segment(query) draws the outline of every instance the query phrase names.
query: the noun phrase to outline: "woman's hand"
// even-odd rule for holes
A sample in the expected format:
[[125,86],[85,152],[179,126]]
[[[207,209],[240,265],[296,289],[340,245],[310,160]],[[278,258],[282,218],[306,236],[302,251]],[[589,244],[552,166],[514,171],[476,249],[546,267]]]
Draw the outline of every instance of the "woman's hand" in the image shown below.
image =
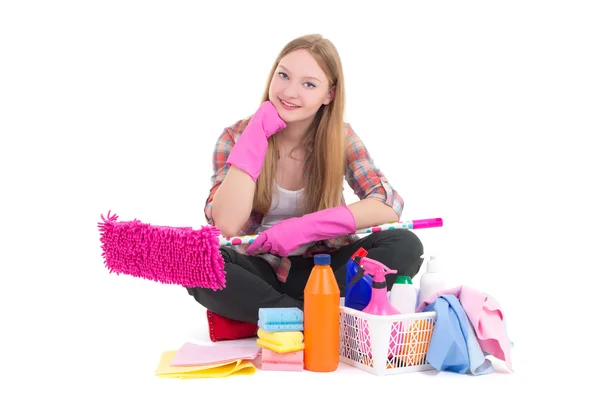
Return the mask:
[[304,244],[319,240],[323,240],[355,233],[356,229],[355,219],[351,211],[345,206],[339,206],[308,214],[301,217],[287,219],[279,222],[259,235],[247,249],[247,254],[255,254],[261,250],[261,252],[268,252],[282,257],[286,257],[297,248]]

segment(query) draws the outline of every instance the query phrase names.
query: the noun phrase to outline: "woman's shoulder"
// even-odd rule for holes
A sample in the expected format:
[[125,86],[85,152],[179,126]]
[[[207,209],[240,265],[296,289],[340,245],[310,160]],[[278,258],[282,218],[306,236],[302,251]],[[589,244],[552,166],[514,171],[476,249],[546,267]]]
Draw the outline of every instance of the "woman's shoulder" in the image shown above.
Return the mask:
[[221,134],[221,139],[226,138],[231,139],[235,142],[246,128],[251,118],[243,118],[245,119],[240,119],[230,125],[226,126]]
[[354,143],[362,141],[361,140],[358,135],[349,122],[345,121],[343,122],[345,136],[350,145]]

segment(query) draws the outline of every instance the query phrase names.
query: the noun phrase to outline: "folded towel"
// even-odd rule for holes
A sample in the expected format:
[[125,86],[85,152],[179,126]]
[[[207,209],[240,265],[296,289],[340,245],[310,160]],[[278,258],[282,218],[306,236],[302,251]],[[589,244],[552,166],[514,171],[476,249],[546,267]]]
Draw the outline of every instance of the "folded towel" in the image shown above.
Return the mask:
[[424,308],[424,311],[436,311],[436,324],[431,339],[427,356],[427,361],[435,368],[441,371],[447,371],[465,374],[469,372],[474,375],[480,375],[493,372],[492,362],[486,359],[477,341],[467,316],[457,297],[453,295],[441,295],[431,304]]
[[304,351],[300,350],[292,352],[282,353],[278,353],[265,348],[263,347],[261,357],[260,368],[264,370],[296,371],[303,371],[304,367],[304,359],[303,357]]
[[303,341],[304,337],[303,333],[299,331],[277,332],[267,332],[260,328],[258,330],[258,336],[257,345],[275,352],[280,353],[292,352],[305,349]]
[[240,359],[229,362],[216,363],[211,365],[188,366],[180,367],[170,366],[173,360],[177,351],[172,350],[161,353],[159,364],[155,371],[155,375],[162,378],[177,378],[181,379],[200,378],[206,378],[225,377],[235,375],[243,375],[254,374],[256,370],[255,365],[249,360],[244,360]]
[[232,362],[238,360],[254,360],[258,355],[260,349],[256,346],[249,347],[247,346],[225,346],[201,345],[187,342],[183,344],[176,353],[170,365],[174,367],[194,366],[205,365],[212,365]]

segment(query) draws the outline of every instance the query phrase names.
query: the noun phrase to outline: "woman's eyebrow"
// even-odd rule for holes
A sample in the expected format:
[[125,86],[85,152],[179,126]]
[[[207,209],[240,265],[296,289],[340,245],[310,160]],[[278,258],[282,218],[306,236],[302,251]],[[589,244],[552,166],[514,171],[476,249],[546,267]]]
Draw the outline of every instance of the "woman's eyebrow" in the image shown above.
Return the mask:
[[[315,81],[321,82],[321,80],[315,77],[310,76],[306,76],[302,78],[308,79],[317,80]],[[289,69],[288,69],[284,66],[281,64],[279,64],[279,67],[289,72]]]

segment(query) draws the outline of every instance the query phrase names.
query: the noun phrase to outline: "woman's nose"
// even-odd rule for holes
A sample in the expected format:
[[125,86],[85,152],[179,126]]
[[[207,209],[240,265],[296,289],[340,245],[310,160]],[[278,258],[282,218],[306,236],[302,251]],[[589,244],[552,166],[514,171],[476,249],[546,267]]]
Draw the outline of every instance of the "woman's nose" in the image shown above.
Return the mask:
[[287,84],[284,90],[284,95],[289,98],[294,98],[298,96],[298,91],[295,84],[292,82],[291,82]]

